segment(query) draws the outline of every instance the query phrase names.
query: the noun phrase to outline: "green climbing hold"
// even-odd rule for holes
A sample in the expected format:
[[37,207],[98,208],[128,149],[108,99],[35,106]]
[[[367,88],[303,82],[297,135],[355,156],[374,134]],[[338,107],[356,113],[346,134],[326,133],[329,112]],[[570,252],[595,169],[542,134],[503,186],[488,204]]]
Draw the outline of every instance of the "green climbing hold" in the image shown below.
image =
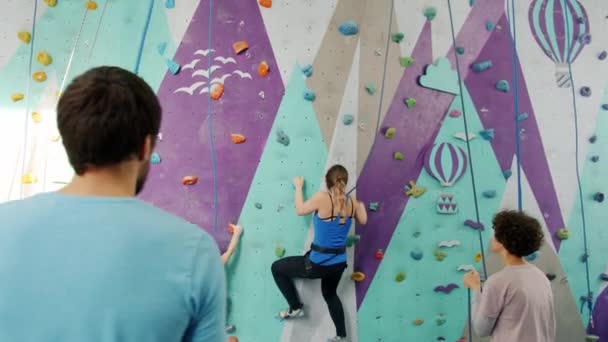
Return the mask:
[[457,47],[456,50],[456,52],[460,55],[464,54],[465,50],[464,47]]
[[408,98],[404,100],[404,102],[407,108],[411,108],[410,109],[416,106],[416,99],[414,98]]
[[351,235],[347,237],[346,244],[347,247],[351,247],[360,241],[360,235]]
[[508,93],[510,89],[509,84],[507,80],[499,80],[496,85],[496,89],[505,93]]
[[436,260],[441,262],[442,261],[447,257],[447,253],[446,253],[443,251],[438,249],[432,254],[435,256]]
[[404,38],[404,34],[400,32],[396,32],[398,33],[393,33],[391,37],[392,41],[396,43],[400,43]]
[[396,160],[403,160],[404,158],[403,154],[400,152],[396,152],[393,154],[393,158]]
[[435,7],[427,7],[424,11],[424,15],[427,19],[427,20],[431,21],[436,17],[437,11]]
[[275,249],[275,254],[277,258],[282,258],[285,254],[285,248],[281,246],[277,246]]
[[441,326],[446,323],[447,319],[447,315],[442,313],[438,315],[437,314],[436,321],[437,326]]
[[365,89],[369,95],[373,95],[376,91],[376,86],[370,83],[366,83],[365,85]]
[[385,137],[389,139],[393,138],[396,132],[396,129],[393,127],[391,127],[387,129],[384,135],[385,135]]
[[369,210],[374,212],[377,211],[379,205],[378,202],[370,202],[368,208],[369,206]]
[[562,228],[558,230],[557,235],[558,239],[561,240],[567,240],[569,236],[569,232],[567,228]]
[[414,62],[414,59],[411,57],[400,57],[399,59],[401,67],[407,67],[411,66]]
[[397,282],[403,282],[406,278],[406,274],[404,272],[400,272],[396,275],[395,280]]

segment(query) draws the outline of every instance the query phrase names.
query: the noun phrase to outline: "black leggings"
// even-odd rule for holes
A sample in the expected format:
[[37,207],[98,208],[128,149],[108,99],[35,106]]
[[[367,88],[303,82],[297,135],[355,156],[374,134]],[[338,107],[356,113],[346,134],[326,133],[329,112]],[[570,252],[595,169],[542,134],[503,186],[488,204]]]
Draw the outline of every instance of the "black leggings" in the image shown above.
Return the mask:
[[343,272],[346,268],[346,263],[342,263],[325,266],[319,265],[311,262],[312,268],[307,271],[305,265],[305,256],[292,256],[275,261],[272,265],[272,273],[277,285],[289,304],[291,310],[297,310],[303,306],[300,300],[296,289],[291,278],[321,279],[322,295],[327,304],[332,319],[336,328],[337,336],[346,337],[346,333],[344,313],[342,305],[337,293],[337,288]]

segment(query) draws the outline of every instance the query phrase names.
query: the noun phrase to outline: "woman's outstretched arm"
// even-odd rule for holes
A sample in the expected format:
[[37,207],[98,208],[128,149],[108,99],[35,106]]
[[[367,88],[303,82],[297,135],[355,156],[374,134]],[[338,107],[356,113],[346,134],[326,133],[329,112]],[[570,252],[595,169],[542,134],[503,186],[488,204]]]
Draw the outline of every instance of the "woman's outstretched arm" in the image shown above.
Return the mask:
[[293,182],[295,189],[294,202],[295,206],[296,214],[300,216],[304,216],[309,214],[319,209],[321,202],[322,194],[323,193],[319,192],[314,195],[308,200],[304,201],[303,191],[303,187],[304,181],[303,177],[295,177]]

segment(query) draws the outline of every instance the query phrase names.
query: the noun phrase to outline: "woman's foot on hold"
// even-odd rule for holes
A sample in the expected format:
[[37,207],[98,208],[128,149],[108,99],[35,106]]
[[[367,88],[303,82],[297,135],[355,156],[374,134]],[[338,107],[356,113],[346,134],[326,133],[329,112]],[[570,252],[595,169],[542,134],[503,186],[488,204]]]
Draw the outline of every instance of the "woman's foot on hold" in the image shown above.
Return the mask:
[[346,337],[335,336],[337,337],[330,338],[326,341],[329,342],[346,342]]
[[289,309],[285,310],[279,312],[279,318],[283,319],[296,318],[301,317],[304,315],[303,308],[298,308],[300,309],[293,310]]

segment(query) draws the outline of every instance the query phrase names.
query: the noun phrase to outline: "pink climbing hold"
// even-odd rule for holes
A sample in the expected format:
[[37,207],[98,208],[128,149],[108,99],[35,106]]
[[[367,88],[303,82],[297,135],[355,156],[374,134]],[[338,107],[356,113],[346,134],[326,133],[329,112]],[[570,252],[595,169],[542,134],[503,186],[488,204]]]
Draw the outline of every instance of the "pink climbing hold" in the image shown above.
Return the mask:
[[455,109],[451,111],[450,110],[449,116],[453,118],[457,118],[461,116],[462,113],[459,110]]

